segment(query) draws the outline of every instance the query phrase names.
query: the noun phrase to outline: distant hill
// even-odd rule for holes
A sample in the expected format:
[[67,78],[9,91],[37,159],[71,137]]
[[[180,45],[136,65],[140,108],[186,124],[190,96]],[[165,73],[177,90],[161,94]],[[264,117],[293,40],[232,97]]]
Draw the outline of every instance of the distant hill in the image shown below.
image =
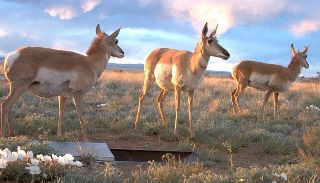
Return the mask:
[[120,64],[112,63],[108,63],[107,65],[107,69],[116,70],[124,70],[139,71],[143,71],[144,67],[144,64]]
[[[134,71],[143,71],[144,67],[144,65],[142,64],[122,64],[108,63],[107,68],[107,69],[114,70]],[[207,76],[214,76],[225,77],[229,77],[231,76],[230,72],[222,71],[214,71],[208,70],[207,72]]]

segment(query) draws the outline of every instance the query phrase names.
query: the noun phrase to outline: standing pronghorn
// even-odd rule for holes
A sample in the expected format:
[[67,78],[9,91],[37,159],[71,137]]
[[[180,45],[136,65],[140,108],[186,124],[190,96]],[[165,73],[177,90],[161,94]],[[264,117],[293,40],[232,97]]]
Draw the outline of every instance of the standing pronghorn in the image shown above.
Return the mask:
[[203,28],[202,32],[202,36],[193,53],[188,51],[180,50],[176,50],[165,48],[160,48],[153,51],[148,57],[144,66],[145,75],[143,88],[139,98],[139,104],[135,122],[135,129],[137,129],[140,112],[143,99],[147,92],[150,84],[152,84],[155,79],[160,89],[160,94],[157,100],[160,116],[164,124],[166,124],[163,109],[163,101],[168,91],[174,91],[175,95],[175,105],[176,112],[174,132],[177,136],[177,128],[180,105],[180,99],[181,91],[184,91],[188,93],[189,130],[192,138],[194,135],[192,124],[192,115],[191,111],[194,91],[201,83],[204,77],[210,56],[219,57],[226,60],[230,55],[223,47],[218,44],[218,41],[215,35],[217,30],[218,25],[213,32],[207,37],[208,28],[206,23]]
[[121,58],[125,55],[121,48],[117,45],[118,41],[116,38],[118,36],[120,29],[117,30],[109,36],[100,30],[99,23],[96,28],[96,36],[92,42],[85,56],[74,52],[37,47],[29,47],[21,48],[7,55],[4,64],[4,72],[5,76],[9,82],[10,90],[9,94],[5,100],[1,103],[1,136],[4,136],[4,125],[7,124],[9,132],[9,135],[13,135],[12,122],[12,108],[24,91],[29,90],[35,95],[40,97],[47,98],[58,96],[59,104],[59,118],[58,122],[57,137],[61,136],[62,119],[64,111],[64,105],[67,97],[72,97],[76,108],[83,136],[87,140],[82,111],[83,109],[82,103],[83,95],[91,89],[97,79],[105,69],[107,62],[111,56]]
[[235,114],[240,110],[239,97],[246,87],[249,86],[262,91],[266,91],[266,92],[262,107],[262,113],[264,113],[264,109],[267,102],[272,92],[273,93],[274,101],[274,117],[275,119],[278,109],[278,97],[280,92],[288,91],[291,85],[296,79],[299,75],[301,71],[302,67],[309,68],[309,65],[307,61],[307,56],[308,46],[301,52],[296,52],[292,44],[291,46],[292,58],[290,63],[287,68],[279,65],[269,64],[259,62],[251,61],[242,61],[238,64],[234,66],[232,73],[232,77],[237,81],[237,87],[232,91],[231,96],[232,101],[233,105],[233,110]]

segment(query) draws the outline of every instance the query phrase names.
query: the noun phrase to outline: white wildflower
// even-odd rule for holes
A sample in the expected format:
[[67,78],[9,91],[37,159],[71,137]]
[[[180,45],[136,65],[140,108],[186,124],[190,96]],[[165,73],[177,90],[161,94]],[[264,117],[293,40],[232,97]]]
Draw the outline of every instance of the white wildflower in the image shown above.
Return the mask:
[[59,156],[58,159],[58,163],[63,166],[67,165],[66,164],[65,159],[61,156]]
[[242,182],[246,181],[242,178],[238,180],[240,181],[238,182]]
[[7,158],[8,155],[12,153],[11,152],[8,148],[5,148],[3,151],[5,156],[3,157],[6,158]]
[[73,161],[74,159],[74,157],[70,154],[66,154],[63,156],[65,164],[68,165],[75,165]]
[[318,106],[314,105],[309,105],[311,106],[307,106],[306,109],[312,111],[310,110],[316,111],[320,111],[320,108]]
[[20,148],[20,147],[19,145],[17,149],[18,159],[23,160],[26,156],[26,152]]
[[62,157],[64,157],[64,159],[70,161],[68,160],[73,161],[74,159],[74,157],[70,154],[66,154]]
[[32,151],[27,151],[26,156],[27,159],[29,159],[33,158],[34,155]]
[[279,177],[280,177],[280,175],[276,173],[273,173],[274,176]]
[[97,107],[102,107],[109,106],[109,104],[108,103],[105,103],[97,105]]
[[41,171],[39,167],[34,165],[32,166],[26,167],[26,170],[27,168],[30,172],[30,174],[35,175],[36,174],[37,175],[41,173]]
[[11,154],[7,153],[6,161],[7,160],[9,162],[13,162],[17,161],[18,157],[18,156],[17,152],[12,152],[14,153],[9,153]]
[[52,158],[50,156],[47,155],[43,156],[43,157],[42,161],[47,162],[51,162],[52,160]]
[[288,178],[286,174],[285,173],[281,173],[280,176],[286,181]]
[[68,165],[75,166],[76,165],[74,161],[70,161],[70,160],[65,163]]
[[79,161],[75,161],[75,165],[78,167],[82,167],[83,165],[83,163]]
[[6,152],[0,149],[0,157],[2,158],[6,158],[7,156]]
[[30,160],[31,164],[29,165],[37,166],[38,166],[38,165],[40,161],[37,159],[33,158]]
[[57,156],[53,154],[52,155],[52,160],[54,161],[58,161],[58,156]]
[[0,159],[0,169],[3,169],[7,167],[7,160],[5,159]]
[[38,159],[42,161],[43,161],[43,156],[44,155],[40,154],[36,156],[37,158]]

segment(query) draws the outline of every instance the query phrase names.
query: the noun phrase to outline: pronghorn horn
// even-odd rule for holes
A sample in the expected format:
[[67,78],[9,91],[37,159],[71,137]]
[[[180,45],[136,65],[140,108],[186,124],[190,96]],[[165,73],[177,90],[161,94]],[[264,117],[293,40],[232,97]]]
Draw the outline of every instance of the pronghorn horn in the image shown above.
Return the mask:
[[307,53],[308,49],[309,46],[305,46],[304,50],[302,51],[305,55]]
[[122,28],[122,26],[119,28],[110,35],[111,38],[116,38],[117,37],[119,33],[121,28]]
[[206,22],[202,30],[202,36],[205,37],[206,37],[208,30],[207,22]]
[[[291,51],[294,56],[296,53],[296,52],[292,42],[291,47]],[[299,51],[298,50],[298,52],[299,52]]]
[[96,34],[99,34],[101,32],[100,25],[99,23],[96,27]]
[[217,23],[216,27],[210,35],[210,37],[214,37],[216,34],[218,26],[218,25]]

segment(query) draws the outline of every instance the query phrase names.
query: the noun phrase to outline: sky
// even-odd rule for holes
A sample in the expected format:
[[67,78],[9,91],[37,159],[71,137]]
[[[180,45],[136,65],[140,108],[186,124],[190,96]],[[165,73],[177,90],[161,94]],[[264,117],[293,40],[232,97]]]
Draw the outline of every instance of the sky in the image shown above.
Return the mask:
[[231,56],[227,61],[214,57],[210,59],[208,69],[219,71],[230,71],[233,64],[243,60],[254,60],[287,66],[291,59],[290,46],[292,42],[296,49],[303,50],[304,46],[309,46],[308,59],[311,68],[302,70],[302,75],[311,76],[320,71],[320,48],[320,13],[319,9],[320,1],[316,0],[222,0],[98,0],[0,0],[0,55],[4,55],[20,47],[31,46],[37,46],[68,50],[84,54],[95,35],[95,28],[98,23],[103,31],[110,34],[122,25],[119,37],[119,46],[125,51],[125,57],[121,59],[112,58],[109,62],[129,64],[144,63],[146,56],[156,48],[163,47],[193,51],[200,38],[200,34],[203,26],[207,21],[210,30],[219,24],[217,36],[220,44],[230,52]]

